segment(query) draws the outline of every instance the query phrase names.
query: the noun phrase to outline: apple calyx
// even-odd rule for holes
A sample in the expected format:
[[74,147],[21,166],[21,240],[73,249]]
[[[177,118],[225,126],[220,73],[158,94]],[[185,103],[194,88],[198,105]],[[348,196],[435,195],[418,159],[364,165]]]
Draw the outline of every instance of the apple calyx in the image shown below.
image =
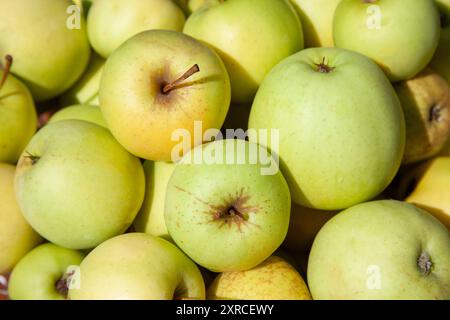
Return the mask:
[[423,276],[427,276],[431,273],[433,265],[430,255],[426,252],[422,252],[418,258],[417,261],[417,265],[420,271]]
[[31,153],[30,152],[26,152],[26,155],[23,157],[30,160],[31,161],[31,165],[35,165],[40,159],[42,157],[34,155]]
[[429,116],[428,121],[431,123],[436,122],[440,122],[442,117],[441,112],[442,110],[440,106],[435,104],[436,105],[431,106],[430,110],[429,111]]
[[3,75],[0,81],[0,91],[5,83],[10,72],[13,61],[13,57],[9,54],[4,57],[5,58],[5,62]]
[[200,72],[200,67],[196,64],[195,64],[188,70],[182,75],[174,81],[170,83],[162,85],[162,94],[166,95],[170,93],[173,90],[181,83],[189,78],[196,73]]
[[56,291],[66,299],[68,298],[69,285],[75,272],[73,271],[72,271],[68,273],[64,273],[62,277],[58,280],[56,281],[55,286]]
[[320,73],[331,73],[335,68],[328,65],[325,61],[326,58],[324,56],[321,63],[314,63],[315,67],[316,65],[316,70]]

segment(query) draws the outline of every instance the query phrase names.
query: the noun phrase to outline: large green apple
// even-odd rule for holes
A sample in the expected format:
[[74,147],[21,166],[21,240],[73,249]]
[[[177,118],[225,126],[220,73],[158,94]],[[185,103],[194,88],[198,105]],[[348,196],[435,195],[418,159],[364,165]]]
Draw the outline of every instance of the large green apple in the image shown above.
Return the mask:
[[106,128],[85,121],[75,120],[66,120],[50,124],[41,129],[32,139],[19,160],[15,181],[16,196],[25,218],[42,236],[54,243],[68,248],[77,249],[91,248],[108,239],[125,231],[132,223],[143,201],[145,180],[143,170],[139,160],[127,152],[112,136]]
[[4,65],[4,70],[0,70],[0,162],[6,162],[15,164],[26,145],[36,131],[37,125],[37,116],[33,99],[28,89],[24,84],[9,73],[10,68],[13,64],[11,56],[6,56],[6,61]]
[[334,47],[333,34],[333,19],[336,7],[341,0],[290,0],[293,4],[297,11],[301,20],[303,28],[305,40],[305,47],[309,48],[314,47]]
[[[203,133],[210,129],[220,129],[228,111],[230,100],[230,84],[226,70],[221,60],[213,50],[196,40],[179,32],[160,30],[151,30],[139,34],[129,40],[111,55],[104,67],[100,89],[100,105],[109,128],[118,141],[130,152],[142,158],[157,161],[174,161],[172,151],[180,143],[172,138],[175,132],[187,133],[191,135],[190,147],[202,142]],[[201,122],[201,130],[199,140],[194,138],[195,122]]]
[[21,212],[15,197],[14,188],[14,183],[15,167],[8,164],[0,163],[0,252],[0,276],[10,272],[15,265],[22,257],[42,240],[26,221]]
[[52,123],[57,121],[66,120],[82,120],[97,124],[103,127],[107,128],[107,126],[103,116],[99,107],[95,106],[87,105],[73,105],[75,106],[70,106],[62,109],[55,113],[50,119],[48,123]]
[[209,44],[217,51],[223,60],[230,75],[232,90],[232,100],[237,103],[250,103],[254,96],[261,82],[270,69],[283,59],[302,49],[304,41],[301,23],[293,8],[288,1],[270,0],[210,0],[201,9],[194,12],[187,20],[183,31],[188,34]]
[[161,237],[171,241],[171,239],[165,224],[164,215],[164,208],[167,184],[175,168],[175,164],[170,162],[155,162],[146,160],[143,165],[146,177],[146,189],[144,201],[140,211],[133,224],[134,227],[137,232],[142,232]]
[[[249,126],[253,131],[250,139],[255,142],[259,134],[253,130],[279,130],[279,150],[272,151],[279,153],[281,160],[281,168],[288,182],[294,202],[307,207],[324,210],[333,210],[342,209],[373,198],[383,191],[396,174],[402,159],[405,141],[405,125],[402,109],[393,87],[378,66],[365,56],[342,49],[324,48],[312,48],[303,51],[288,58],[274,68],[264,81],[254,101],[250,115]],[[259,139],[260,144],[268,145],[272,149],[272,138],[267,141]]]
[[435,0],[437,4],[440,14],[441,28],[441,32],[439,44],[434,56],[430,64],[431,67],[446,79],[449,84],[450,84],[450,23],[450,0]]
[[90,9],[88,17],[88,34],[90,42],[97,53],[106,58],[123,43],[133,36],[145,30],[158,29],[181,31],[183,27],[185,20],[183,12],[175,3],[170,0],[96,0]]
[[390,200],[384,200],[357,205],[337,215],[324,226],[315,239],[308,262],[308,283],[314,299],[450,299],[450,233],[440,222],[428,213],[409,204]]
[[10,278],[8,290],[10,298],[14,300],[62,300],[67,298],[68,289],[72,284],[76,285],[77,269],[84,257],[82,253],[77,251],[60,247],[50,243],[46,243],[32,250],[21,260],[14,269]]
[[270,174],[264,174],[263,166],[272,167],[275,163],[266,149],[245,140],[229,140],[221,140],[197,147],[183,157],[171,177],[166,191],[165,214],[166,225],[172,238],[181,249],[197,263],[210,270],[217,272],[245,270],[254,267],[265,260],[280,246],[286,235],[289,223],[290,203],[289,189],[277,166]]
[[202,276],[197,266],[182,253],[179,249],[169,242],[163,239],[143,233],[128,233],[111,239],[103,243],[93,250],[83,261],[80,267],[80,287],[68,290],[70,299],[75,300],[119,299],[146,300],[193,299],[205,299],[205,289]]
[[392,81],[399,81],[409,79],[424,69],[431,60],[439,42],[440,30],[438,12],[432,0],[399,1],[395,0],[342,0],[335,11],[333,31],[335,46],[359,52],[371,58],[376,61]]
[[71,0],[1,0],[0,5],[0,11],[2,15],[0,22],[0,56],[10,54],[16,59],[11,71],[25,82],[36,100],[40,101],[52,98],[62,93],[75,83],[83,72],[89,61],[90,49],[87,37],[84,18],[75,12],[71,16],[67,13],[73,4]]

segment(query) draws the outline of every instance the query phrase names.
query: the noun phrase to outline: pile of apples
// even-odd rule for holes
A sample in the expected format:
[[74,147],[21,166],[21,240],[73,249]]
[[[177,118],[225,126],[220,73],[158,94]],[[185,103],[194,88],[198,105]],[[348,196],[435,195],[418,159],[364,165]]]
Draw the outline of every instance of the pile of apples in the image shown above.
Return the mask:
[[450,0],[87,0],[0,0],[0,288],[0,299],[356,299],[450,299]]

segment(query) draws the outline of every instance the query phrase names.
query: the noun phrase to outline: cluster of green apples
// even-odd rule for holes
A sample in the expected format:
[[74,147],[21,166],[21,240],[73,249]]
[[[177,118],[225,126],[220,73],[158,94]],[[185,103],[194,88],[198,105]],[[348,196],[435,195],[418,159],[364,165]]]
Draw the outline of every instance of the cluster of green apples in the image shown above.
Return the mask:
[[0,1],[0,29],[0,259],[0,298],[23,299],[254,299],[450,299],[450,0],[15,0]]

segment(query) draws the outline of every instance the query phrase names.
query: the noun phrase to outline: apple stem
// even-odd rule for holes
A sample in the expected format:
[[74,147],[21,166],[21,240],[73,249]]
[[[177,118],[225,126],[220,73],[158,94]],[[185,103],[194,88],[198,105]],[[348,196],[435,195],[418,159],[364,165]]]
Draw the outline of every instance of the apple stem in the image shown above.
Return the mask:
[[6,81],[8,76],[10,72],[13,61],[13,57],[10,55],[6,55],[5,58],[6,63],[5,63],[3,75],[0,81],[0,88],[1,90],[3,86]]
[[178,85],[182,82],[186,80],[190,77],[196,73],[198,73],[200,70],[199,66],[196,63],[195,65],[185,72],[184,74],[174,81],[170,83],[165,85],[162,90],[163,94],[167,94],[171,91]]
[[317,71],[320,73],[329,73],[335,69],[335,68],[330,66],[325,62],[326,58],[324,56],[321,63],[315,63],[316,68],[317,66]]
[[28,154],[23,157],[26,158],[30,160],[31,160],[31,164],[34,165],[39,161],[40,157],[32,154],[28,152],[26,153]]

